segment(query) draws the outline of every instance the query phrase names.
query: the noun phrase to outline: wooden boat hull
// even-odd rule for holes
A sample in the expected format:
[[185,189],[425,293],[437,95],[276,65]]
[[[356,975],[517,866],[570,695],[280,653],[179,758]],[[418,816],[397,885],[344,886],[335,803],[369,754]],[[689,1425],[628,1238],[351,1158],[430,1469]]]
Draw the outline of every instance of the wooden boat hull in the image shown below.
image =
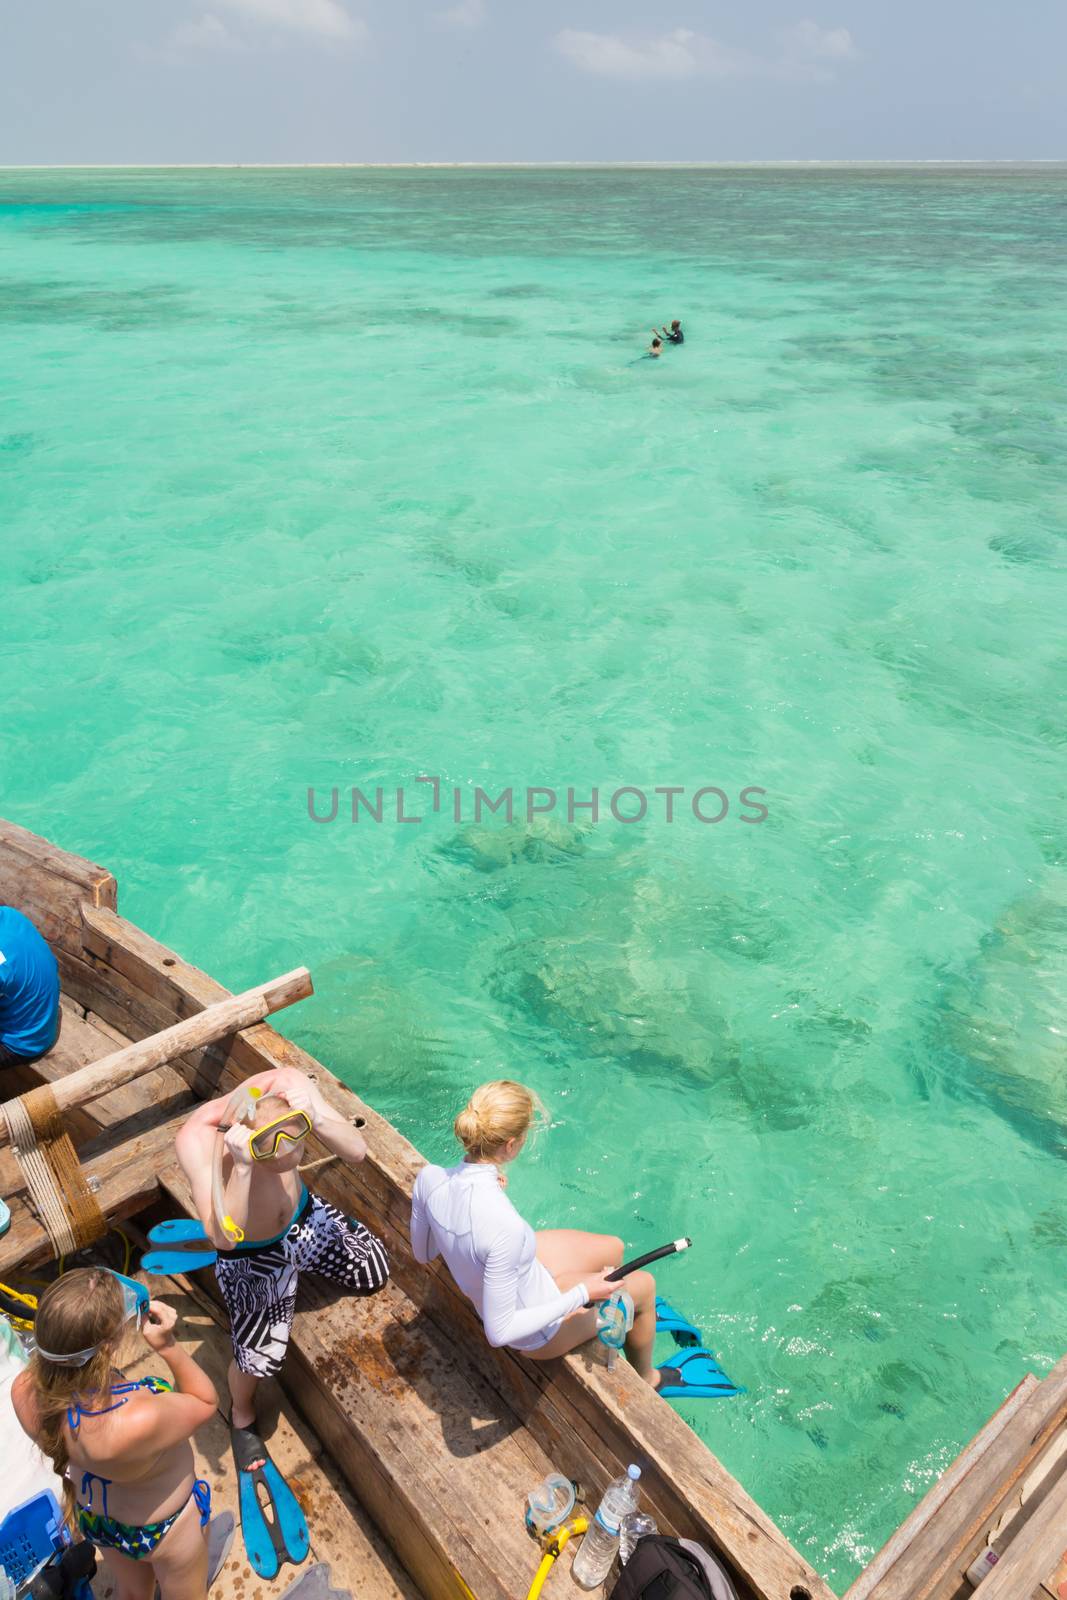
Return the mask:
[[[370,1157],[357,1168],[336,1161],[315,1174],[315,1188],[380,1234],[390,1251],[392,1278],[386,1291],[370,1300],[331,1300],[309,1283],[298,1312],[282,1386],[328,1447],[341,1473],[422,1591],[436,1600],[515,1600],[526,1592],[538,1555],[522,1528],[522,1495],[550,1468],[577,1479],[591,1499],[632,1460],[641,1463],[646,1499],[662,1530],[697,1539],[720,1554],[745,1600],[832,1600],[831,1591],[689,1427],[621,1362],[609,1374],[599,1345],[544,1365],[487,1345],[472,1309],[440,1265],[428,1270],[413,1261],[408,1240],[411,1186],[424,1160],[409,1142],[314,1059],[264,1022],[163,1066],[70,1117],[70,1129],[108,1217],[167,1215],[190,1206],[184,1180],[173,1159],[173,1135],[194,1101],[224,1092],[251,1074],[284,1064],[314,1074],[323,1092],[345,1115],[365,1117]],[[111,873],[12,824],[0,822],[0,900],[24,910],[50,942],[59,963],[66,1010],[62,1037],[54,1054],[30,1068],[9,1069],[2,1093],[25,1087],[175,1024],[227,995],[223,987],[117,914],[117,887]],[[12,1206],[12,1228],[0,1242],[0,1277],[53,1254],[46,1236],[31,1214],[11,1153],[0,1151],[0,1191]]]

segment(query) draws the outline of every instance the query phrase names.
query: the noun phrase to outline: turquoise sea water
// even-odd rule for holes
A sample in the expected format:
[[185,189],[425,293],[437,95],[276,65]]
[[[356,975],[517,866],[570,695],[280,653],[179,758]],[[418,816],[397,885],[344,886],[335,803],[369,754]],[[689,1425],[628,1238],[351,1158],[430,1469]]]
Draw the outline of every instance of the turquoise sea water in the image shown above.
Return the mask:
[[[703,1326],[747,1397],[682,1412],[839,1591],[1028,1367],[1041,1375],[1067,1346],[1064,727],[1067,177],[1063,170],[0,172],[0,636],[4,673],[0,812],[113,867],[125,913],[236,988],[306,961],[318,996],[282,1022],[437,1159],[450,1155],[449,1119],[474,1083],[503,1072],[530,1080],[550,1102],[555,1126],[515,1172],[512,1193],[537,1225],[602,1226],[642,1249],[687,1231],[695,1249],[662,1273],[661,1287]],[[701,825],[683,798],[670,825],[655,787],[721,786],[733,803],[721,824]],[[679,315],[689,341],[657,363],[638,360],[651,324]],[[473,816],[474,786],[515,789],[516,821]],[[646,820],[620,824],[606,802],[624,784],[650,795]],[[382,822],[345,820],[351,786],[385,791]],[[307,790],[342,790],[337,822],[310,821]],[[745,823],[736,797],[747,784],[766,789],[767,822]],[[556,813],[524,820],[526,786],[558,789]],[[566,815],[568,785],[607,813]],[[395,789],[422,823],[397,824]]]

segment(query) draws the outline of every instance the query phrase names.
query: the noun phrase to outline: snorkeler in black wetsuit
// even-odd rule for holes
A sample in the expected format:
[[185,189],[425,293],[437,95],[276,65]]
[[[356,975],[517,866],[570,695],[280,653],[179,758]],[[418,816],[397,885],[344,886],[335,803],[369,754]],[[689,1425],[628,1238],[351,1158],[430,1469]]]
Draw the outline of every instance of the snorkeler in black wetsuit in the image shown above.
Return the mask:
[[684,343],[684,336],[679,319],[674,319],[671,324],[670,329],[663,327],[662,332],[668,341],[675,345],[680,345]]

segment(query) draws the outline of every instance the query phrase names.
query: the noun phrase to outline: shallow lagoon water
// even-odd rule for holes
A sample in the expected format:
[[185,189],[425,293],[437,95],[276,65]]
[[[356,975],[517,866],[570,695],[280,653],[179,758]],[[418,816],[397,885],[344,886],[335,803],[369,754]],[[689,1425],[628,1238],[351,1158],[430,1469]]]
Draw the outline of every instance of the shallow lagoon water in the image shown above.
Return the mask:
[[[283,1023],[436,1159],[450,1154],[449,1119],[471,1085],[503,1071],[532,1081],[550,1102],[555,1126],[515,1173],[513,1194],[538,1225],[603,1225],[640,1250],[686,1231],[695,1249],[660,1278],[749,1395],[682,1412],[839,1591],[1027,1368],[1043,1374],[1067,1345],[1063,1033],[1067,907],[1063,783],[1066,179],[1062,170],[102,171],[0,172],[0,629],[5,675],[0,812],[113,867],[126,913],[235,988],[306,961],[318,994]],[[766,823],[701,825],[683,803],[669,825],[656,786],[765,788]],[[689,341],[656,364],[638,358],[651,323],[682,315]],[[473,817],[474,786],[516,791],[516,822]],[[620,824],[606,801],[623,784],[649,793],[648,818]],[[385,791],[382,823],[344,820],[351,787]],[[521,798],[534,784],[559,790],[557,811],[526,823]],[[342,791],[336,823],[309,820],[307,788]],[[565,814],[567,787],[604,809]],[[395,822],[397,787],[420,824]]]

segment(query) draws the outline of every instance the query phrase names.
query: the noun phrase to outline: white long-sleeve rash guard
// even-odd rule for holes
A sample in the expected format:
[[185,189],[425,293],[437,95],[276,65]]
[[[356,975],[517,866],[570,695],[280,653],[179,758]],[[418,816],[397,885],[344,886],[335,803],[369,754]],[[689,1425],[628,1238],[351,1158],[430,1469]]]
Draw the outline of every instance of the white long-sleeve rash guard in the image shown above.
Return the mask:
[[473,1302],[481,1317],[489,1344],[495,1347],[506,1345],[519,1349],[535,1349],[551,1340],[564,1316],[584,1305],[588,1297],[584,1283],[560,1293],[551,1275],[536,1256],[536,1234],[519,1215],[499,1185],[497,1168],[492,1163],[461,1163],[449,1169],[428,1165],[417,1175],[412,1198],[411,1239],[415,1259],[424,1265],[441,1253],[460,1290]]

